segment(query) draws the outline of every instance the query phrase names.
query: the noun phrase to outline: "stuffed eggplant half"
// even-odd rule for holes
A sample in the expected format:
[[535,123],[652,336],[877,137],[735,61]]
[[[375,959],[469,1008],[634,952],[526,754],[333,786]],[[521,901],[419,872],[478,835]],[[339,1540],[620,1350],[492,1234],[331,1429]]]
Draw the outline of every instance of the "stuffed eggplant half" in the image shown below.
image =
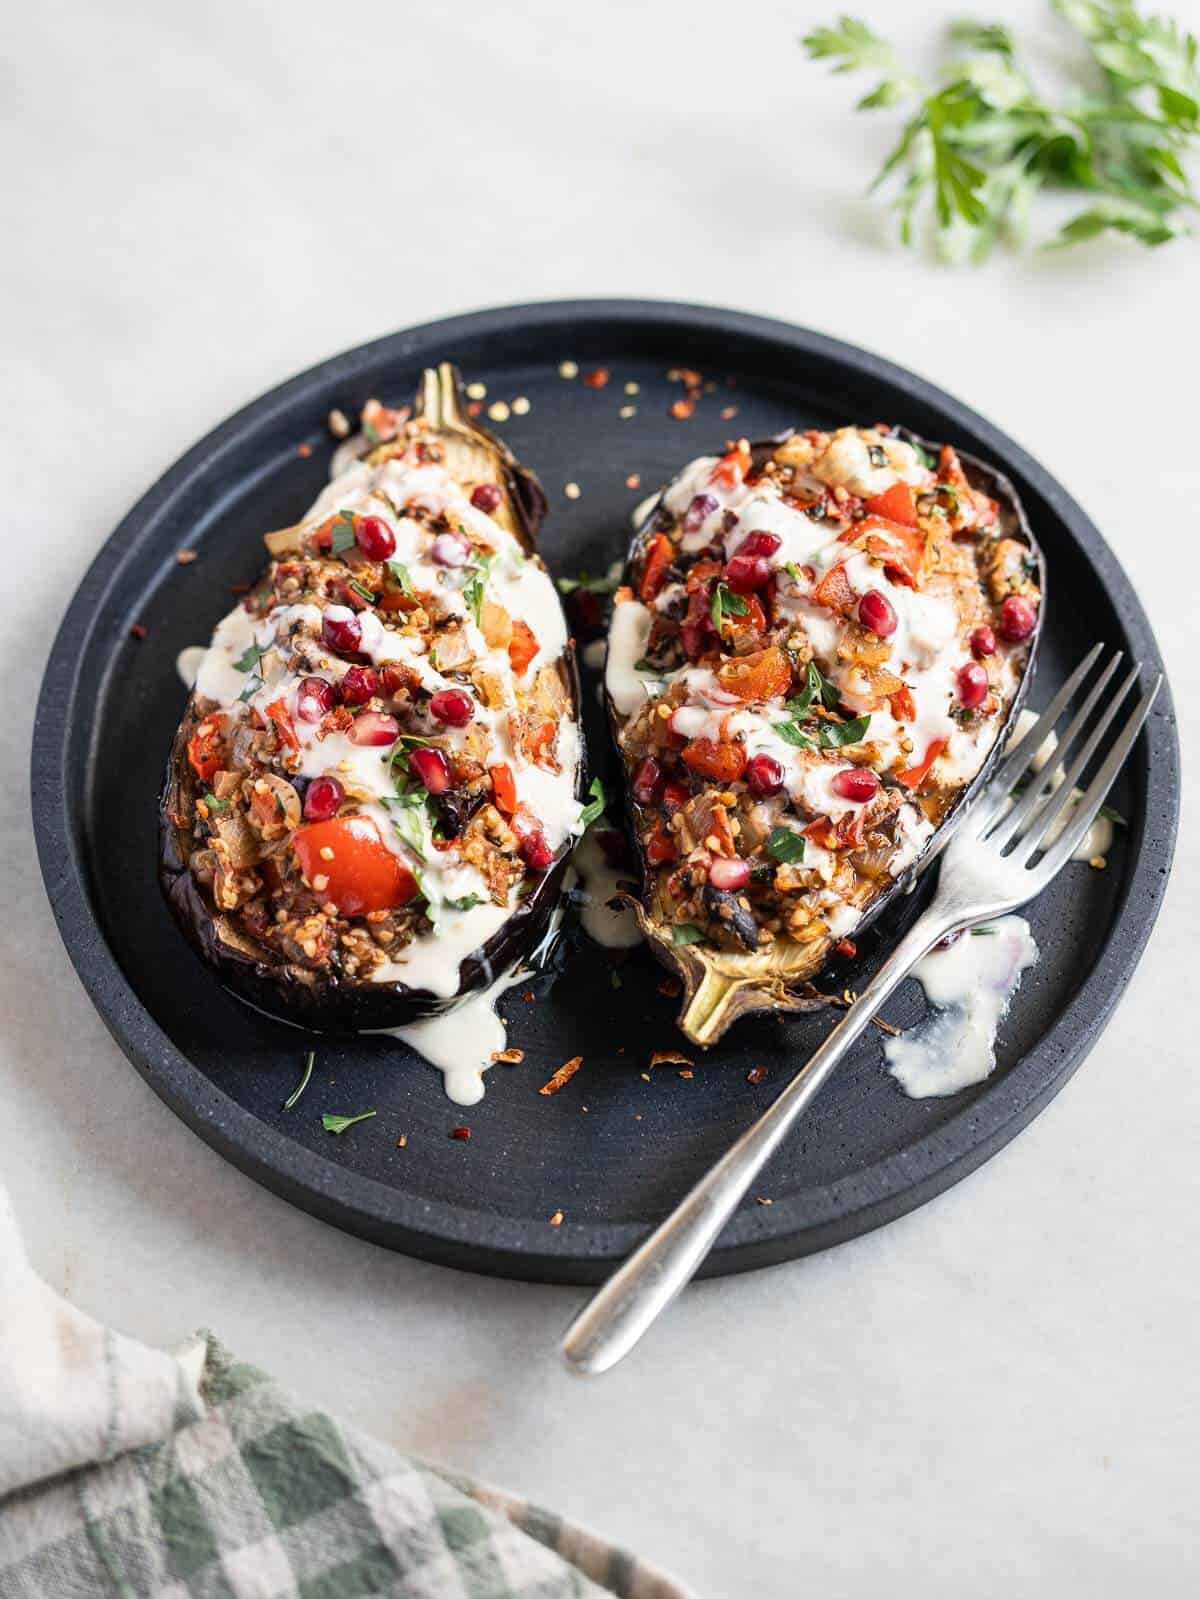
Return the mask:
[[260,584],[217,627],[174,744],[162,806],[162,883],[173,913],[198,949],[237,994],[285,1019],[326,1031],[399,1026],[439,1010],[492,981],[535,946],[554,908],[573,837],[580,831],[584,772],[576,663],[555,588],[533,545],[545,502],[535,479],[466,415],[453,368],[427,372],[413,415],[368,408],[365,455],[350,460],[297,525],[265,536],[271,562]]
[[626,770],[629,806],[645,880],[638,917],[656,955],[684,981],[681,1028],[696,1044],[709,1045],[742,1013],[819,1005],[810,984],[836,944],[844,951],[929,857],[935,836],[988,766],[1020,706],[1037,636],[1044,583],[1041,556],[1010,484],[982,464],[890,429],[847,427],[832,433],[809,431],[695,460],[664,490],[636,536],[611,625],[605,678],[610,717]]

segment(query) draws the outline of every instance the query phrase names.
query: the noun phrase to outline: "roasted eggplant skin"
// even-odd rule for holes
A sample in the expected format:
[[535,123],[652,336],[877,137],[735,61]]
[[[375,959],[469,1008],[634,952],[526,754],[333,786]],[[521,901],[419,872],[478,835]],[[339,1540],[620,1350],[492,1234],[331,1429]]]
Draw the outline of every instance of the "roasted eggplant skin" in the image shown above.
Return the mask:
[[[676,944],[670,928],[655,913],[652,889],[656,873],[646,854],[628,770],[624,809],[642,873],[641,899],[630,900],[654,958],[683,983],[678,1025],[691,1042],[709,1048],[740,1017],[757,1012],[798,1012],[823,1008],[829,1001],[814,982],[831,956],[834,940],[828,940],[820,960],[808,970],[747,970],[760,956],[738,956],[703,942]],[[1024,644],[1024,667],[986,755],[974,777],[960,788],[922,849],[860,916],[852,934],[856,941],[892,909],[899,915],[901,900],[938,856],[974,796],[986,785],[1015,727],[1032,682],[1047,599],[1046,561],[1012,481],[993,466],[965,451],[955,451],[970,488],[990,497],[998,506],[1005,536],[1025,546],[1032,580],[1040,594],[1034,629]],[[661,496],[654,497],[628,545],[623,582],[632,585],[656,531],[656,517]],[[746,445],[753,470],[760,467],[791,436],[790,432]],[[904,428],[893,428],[888,435],[909,444],[929,458],[938,459],[944,447]],[[620,752],[620,733],[626,721],[605,687],[611,735]]]
[[[200,722],[202,709],[193,693],[174,738],[160,802],[159,880],[169,910],[187,940],[232,994],[270,1016],[312,1031],[339,1034],[398,1028],[453,1007],[532,955],[547,933],[559,903],[575,837],[569,836],[496,932],[460,962],[457,988],[451,998],[399,982],[358,981],[333,968],[315,971],[293,963],[258,942],[215,904],[211,890],[199,881],[188,865],[193,845],[190,824],[203,788],[188,759],[188,748]],[[521,465],[502,442],[468,418],[457,371],[446,364],[425,374],[415,410],[448,446],[450,461],[462,454],[473,479],[495,482],[504,494],[505,522],[525,552],[543,568],[535,543],[547,506],[538,478]],[[586,751],[582,736],[581,689],[574,640],[569,638],[556,664],[580,738],[575,797],[582,804],[587,782]]]

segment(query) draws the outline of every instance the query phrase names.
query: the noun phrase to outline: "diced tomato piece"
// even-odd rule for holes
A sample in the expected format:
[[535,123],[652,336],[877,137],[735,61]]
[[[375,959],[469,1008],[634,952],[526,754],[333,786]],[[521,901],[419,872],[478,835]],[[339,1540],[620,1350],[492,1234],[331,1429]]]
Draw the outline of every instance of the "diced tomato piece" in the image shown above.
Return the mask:
[[677,852],[673,836],[662,817],[658,817],[653,831],[645,842],[645,856],[650,865],[659,865],[672,861],[676,858]]
[[[372,818],[356,814],[302,826],[292,835],[291,846],[306,880],[323,900],[331,901],[342,915],[355,916],[402,906],[418,895],[418,885],[411,871],[394,851],[387,846]],[[324,887],[317,886],[324,878]]]
[[915,791],[924,781],[937,758],[950,741],[942,736],[931,741],[921,762],[896,774],[898,782]]
[[841,615],[848,615],[857,607],[858,597],[850,584],[843,564],[838,564],[831,568],[822,578],[813,591],[813,598],[817,603],[830,609]]
[[662,587],[668,570],[674,557],[674,548],[669,538],[664,533],[658,533],[651,542],[646,554],[639,586],[639,598],[646,603],[652,601]]
[[822,816],[807,824],[802,831],[808,837],[823,848],[832,850],[837,848],[839,844],[837,832],[830,818]]
[[512,625],[512,636],[508,645],[508,655],[514,672],[519,676],[523,675],[540,648],[535,634],[525,621],[516,618]]
[[686,785],[674,782],[667,782],[663,788],[661,800],[663,809],[670,815],[687,804],[690,798],[690,792]]
[[920,577],[925,553],[926,537],[917,527],[910,527],[876,516],[870,516],[852,526],[855,542],[862,540],[864,549],[886,561],[885,571],[892,580],[913,588]]
[[865,503],[868,512],[890,521],[912,527],[917,526],[917,510],[912,488],[907,482],[897,481],[884,492],[866,498]]
[[766,613],[757,595],[747,594],[740,596],[748,607],[744,613],[736,615],[725,614],[723,618],[723,633],[727,631],[735,637],[739,634],[762,633],[766,631],[767,623]]
[[745,767],[747,758],[742,746],[734,743],[718,742],[705,738],[693,740],[682,752],[682,760],[692,770],[702,775],[723,783],[735,781],[740,777]]
[[743,443],[739,443],[720,459],[710,475],[710,481],[727,488],[733,488],[742,482],[750,469],[752,460],[749,447]]
[[970,493],[970,486],[956,451],[948,443],[940,450],[937,476],[939,481],[948,483],[966,493]]
[[889,696],[889,708],[894,719],[899,722],[912,722],[916,716],[916,710],[915,701],[911,690],[906,684]]
[[781,649],[770,647],[755,653],[726,660],[718,670],[717,675],[723,689],[746,702],[764,701],[784,695],[790,686],[791,668],[787,657]]
[[517,796],[514,776],[510,767],[506,764],[489,767],[489,774],[493,787],[494,801],[498,809],[503,813],[510,816],[515,813],[517,806]]
[[299,751],[300,744],[284,700],[281,698],[266,706],[267,715],[275,726],[280,739],[290,751]]
[[216,711],[203,719],[188,742],[188,758],[193,770],[202,782],[210,783],[222,764],[222,734],[227,722],[227,715]]

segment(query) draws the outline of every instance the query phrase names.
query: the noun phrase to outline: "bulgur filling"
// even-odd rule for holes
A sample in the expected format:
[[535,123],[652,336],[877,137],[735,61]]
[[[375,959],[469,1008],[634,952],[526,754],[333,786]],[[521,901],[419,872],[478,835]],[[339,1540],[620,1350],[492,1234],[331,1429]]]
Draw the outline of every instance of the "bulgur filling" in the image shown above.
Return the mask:
[[638,543],[630,587],[619,591],[610,632],[606,682],[629,775],[636,831],[650,878],[656,919],[667,922],[677,945],[702,942],[733,951],[761,952],[785,941],[823,947],[850,934],[872,902],[917,857],[961,788],[976,774],[995,740],[1021,676],[1038,615],[1037,564],[1005,509],[970,484],[954,449],[945,446],[936,460],[886,427],[847,427],[831,433],[810,431],[753,449],[746,441],[690,464],[664,492]]
[[503,521],[500,486],[455,482],[425,426],[372,403],[367,437],[376,445],[362,461],[343,454],[341,471],[298,525],[266,536],[272,561],[262,581],[218,626],[197,674],[187,755],[195,781],[188,814],[173,819],[191,832],[190,870],[221,915],[298,971],[419,987],[447,997],[457,992],[460,962],[494,934],[580,829],[582,807],[576,796],[581,750],[563,658],[568,638],[556,592],[540,558],[527,554]]

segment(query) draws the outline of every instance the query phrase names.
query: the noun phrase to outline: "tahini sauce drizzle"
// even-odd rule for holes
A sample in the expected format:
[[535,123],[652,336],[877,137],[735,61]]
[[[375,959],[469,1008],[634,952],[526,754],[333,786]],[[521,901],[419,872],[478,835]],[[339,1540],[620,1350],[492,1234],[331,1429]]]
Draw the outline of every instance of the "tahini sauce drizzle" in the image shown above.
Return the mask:
[[906,1094],[914,1098],[946,1096],[985,1079],[995,1067],[996,1033],[1025,972],[1039,956],[1028,923],[1019,916],[1007,916],[969,931],[947,947],[933,950],[914,966],[913,974],[923,985],[929,1008],[923,1020],[901,1036],[885,1040],[884,1051],[889,1071]]

